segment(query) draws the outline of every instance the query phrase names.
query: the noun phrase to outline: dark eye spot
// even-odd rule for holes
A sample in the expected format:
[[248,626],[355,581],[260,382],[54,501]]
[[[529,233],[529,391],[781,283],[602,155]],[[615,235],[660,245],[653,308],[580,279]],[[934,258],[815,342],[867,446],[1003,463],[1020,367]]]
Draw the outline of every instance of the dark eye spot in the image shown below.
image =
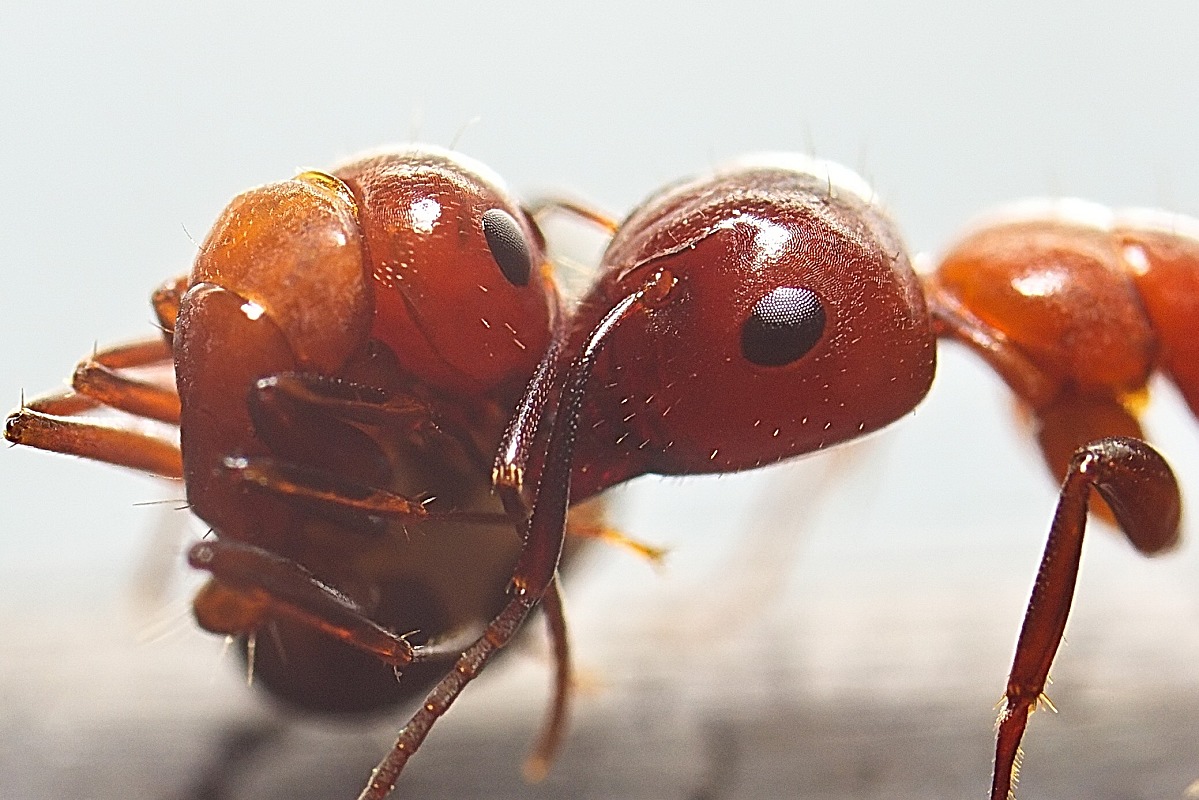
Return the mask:
[[528,244],[518,222],[508,213],[502,209],[497,208],[486,211],[482,216],[482,229],[492,256],[507,280],[513,285],[524,286],[529,282],[532,266],[532,258]]
[[813,292],[805,288],[778,287],[757,301],[742,327],[741,344],[742,353],[749,362],[762,366],[782,366],[798,360],[820,341],[825,328],[826,316],[819,297]]

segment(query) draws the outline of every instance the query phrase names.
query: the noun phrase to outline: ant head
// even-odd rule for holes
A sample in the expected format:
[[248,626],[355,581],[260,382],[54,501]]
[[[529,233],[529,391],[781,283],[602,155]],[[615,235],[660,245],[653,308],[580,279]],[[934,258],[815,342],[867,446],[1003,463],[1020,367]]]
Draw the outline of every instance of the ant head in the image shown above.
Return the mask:
[[897,232],[856,175],[822,162],[742,163],[714,175],[668,188],[645,203],[625,222],[605,255],[605,275],[582,304],[572,335],[580,342],[609,308],[659,274],[668,273],[676,281],[666,297],[648,303],[611,332],[586,392],[575,473],[583,493],[644,472],[672,474],[732,471],[749,468],[820,449],[882,427],[915,407],[927,392],[933,376],[936,351],[922,292]]
[[333,171],[357,198],[375,306],[371,335],[391,347],[402,367],[428,384],[454,391],[480,392],[511,383],[523,384],[548,344],[557,301],[540,231],[493,174],[479,163],[448,151],[420,148],[359,158]]

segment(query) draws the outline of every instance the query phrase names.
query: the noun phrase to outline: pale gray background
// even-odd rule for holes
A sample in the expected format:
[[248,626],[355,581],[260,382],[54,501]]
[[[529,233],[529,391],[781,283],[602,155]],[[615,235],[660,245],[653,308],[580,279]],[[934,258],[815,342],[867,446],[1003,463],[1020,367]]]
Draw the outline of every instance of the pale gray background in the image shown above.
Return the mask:
[[[1159,205],[1199,215],[1199,7],[1194,4],[699,4],[606,1],[578,10],[555,4],[374,3],[351,13],[326,3],[64,6],[35,11],[0,6],[0,401],[55,386],[91,345],[150,332],[149,290],[184,269],[215,214],[235,191],[383,143],[413,138],[460,146],[525,190],[567,188],[620,212],[658,185],[746,151],[791,148],[842,161],[864,173],[889,202],[915,250],[936,250],[976,211],[1024,195],[1073,194],[1115,204]],[[602,553],[567,586],[575,639],[588,686],[558,771],[541,787],[524,787],[516,768],[543,706],[544,659],[518,657],[475,688],[437,729],[405,779],[403,797],[982,797],[989,775],[992,717],[1054,500],[1054,489],[1009,413],[1007,391],[959,351],[947,351],[931,398],[915,415],[857,449],[765,475],[695,481],[644,480],[616,497],[628,531],[674,548],[661,575],[621,553]],[[349,797],[391,737],[391,723],[347,729],[293,728],[205,795],[231,732],[275,719],[219,657],[220,642],[189,629],[180,596],[139,603],[137,572],[170,511],[135,503],[179,495],[142,477],[61,457],[13,449],[0,456],[0,796],[19,798]],[[1033,720],[1022,797],[1179,798],[1199,775],[1199,592],[1196,545],[1152,563],[1102,531],[1088,545],[1077,609],[1052,694],[1063,713]],[[1199,442],[1193,422],[1167,388],[1151,410],[1152,431],[1191,494],[1199,497]]]

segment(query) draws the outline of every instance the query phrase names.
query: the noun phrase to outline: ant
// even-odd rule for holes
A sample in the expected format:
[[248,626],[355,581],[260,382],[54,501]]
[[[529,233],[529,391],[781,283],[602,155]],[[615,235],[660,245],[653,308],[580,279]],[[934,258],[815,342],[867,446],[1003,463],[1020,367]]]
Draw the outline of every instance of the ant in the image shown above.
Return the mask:
[[[6,421],[7,440],[184,480],[188,505],[217,535],[192,547],[188,562],[213,574],[192,603],[201,628],[240,639],[253,676],[286,705],[321,714],[377,712],[419,699],[476,631],[499,611],[521,542],[508,513],[491,493],[490,461],[516,402],[565,315],[537,223],[489,169],[459,154],[425,146],[364,155],[327,172],[312,171],[241,194],[228,205],[201,246],[190,274],[168,282],[152,296],[162,335],[102,350],[78,364],[69,389],[23,403]],[[556,687],[546,724],[527,767],[534,777],[548,765],[562,733],[569,687],[569,657],[563,612],[554,590],[543,602],[556,664]],[[614,538],[594,504],[571,520],[574,533]],[[178,438],[149,431],[146,420],[173,426]],[[125,424],[109,425],[103,413],[125,413]],[[256,647],[259,633],[268,634],[270,646]]]
[[[1095,488],[1135,547],[1149,554],[1176,542],[1181,500],[1171,469],[1143,439],[1133,411],[1151,372],[1160,368],[1177,382],[1195,410],[1196,376],[1188,371],[1187,306],[1175,287],[1195,283],[1188,259],[1199,257],[1199,244],[1175,217],[1161,223],[1130,217],[1080,221],[1058,212],[984,226],[950,250],[933,273],[917,276],[893,224],[860,177],[827,162],[777,158],[746,162],[669,187],[644,202],[622,224],[570,203],[548,203],[598,222],[613,232],[595,283],[568,317],[551,317],[532,349],[541,361],[523,364],[528,383],[498,440],[491,476],[507,521],[522,534],[490,622],[435,685],[374,772],[359,800],[388,796],[407,761],[462,690],[515,635],[532,609],[543,605],[556,645],[558,685],[547,731],[560,729],[568,665],[557,578],[569,518],[581,502],[641,473],[692,474],[743,470],[818,451],[881,428],[916,408],[932,385],[938,337],[960,340],[981,354],[1036,416],[1045,460],[1064,477],[1058,507],[1017,650],[1000,718],[992,799],[1007,798],[1026,718],[1037,705],[1069,611],[1091,490]],[[212,628],[247,636],[268,618],[339,639],[389,665],[409,668],[428,662],[354,591],[354,570],[317,578],[299,565],[337,564],[347,535],[302,537],[318,559],[296,549],[287,523],[332,521],[360,535],[383,517],[408,520],[421,512],[394,509],[408,498],[363,488],[381,484],[363,463],[386,443],[369,431],[449,433],[436,447],[467,450],[488,437],[442,425],[428,406],[410,407],[421,392],[378,385],[378,361],[404,358],[398,349],[375,347],[360,370],[319,366],[335,375],[290,372],[241,320],[252,316],[238,298],[210,318],[188,304],[157,303],[165,328],[173,329],[180,398],[209,383],[226,404],[210,406],[198,390],[194,424],[181,415],[183,451],[216,410],[234,406],[242,425],[227,440],[193,445],[207,454],[196,474],[184,475],[192,505],[220,534],[192,549],[191,562],[214,573],[222,610]],[[244,349],[284,382],[262,381],[251,366],[220,364],[211,354]],[[273,499],[270,536],[245,528],[250,502]],[[315,180],[338,196],[362,191],[343,172]],[[279,300],[298,320],[311,320],[304,290]],[[102,459],[133,466],[114,453],[148,452],[112,442]],[[213,518],[196,502],[205,491],[217,492]],[[345,295],[329,290],[317,298],[344,310]],[[432,657],[454,649],[434,638],[423,643]],[[472,343],[451,348],[467,357],[486,351]],[[83,405],[112,400],[82,391]],[[51,449],[78,452],[60,435]],[[365,342],[387,340],[378,323]],[[428,629],[456,633],[459,627],[442,622]]]

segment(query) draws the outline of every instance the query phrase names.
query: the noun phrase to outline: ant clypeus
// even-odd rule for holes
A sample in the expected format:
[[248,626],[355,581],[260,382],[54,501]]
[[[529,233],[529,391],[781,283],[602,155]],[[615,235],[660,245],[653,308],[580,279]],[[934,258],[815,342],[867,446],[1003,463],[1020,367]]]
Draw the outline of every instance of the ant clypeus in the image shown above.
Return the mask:
[[[376,770],[362,798],[384,798],[432,725],[541,602],[557,642],[559,685],[553,720],[565,705],[565,639],[555,581],[570,505],[642,473],[690,474],[748,469],[830,446],[883,427],[918,406],[932,383],[937,336],[961,340],[982,354],[1036,415],[1043,452],[1065,481],[1020,641],[1001,717],[992,799],[1007,797],[1022,728],[1040,696],[1072,599],[1090,489],[1096,488],[1138,549],[1159,552],[1176,539],[1180,502],[1173,474],[1144,441],[1129,409],[1156,367],[1170,373],[1195,405],[1196,385],[1185,329],[1191,314],[1178,283],[1193,287],[1199,241],[1180,234],[1178,220],[1078,221],[1058,212],[990,225],[964,240],[923,280],[913,272],[897,232],[858,177],[825,162],[776,160],[744,163],[656,194],[620,225],[566,203],[614,231],[595,284],[563,325],[542,320],[524,344],[543,359],[521,364],[531,380],[502,436],[480,436],[477,420],[444,408],[456,425],[440,425],[431,399],[379,380],[376,369],[403,374],[403,347],[370,350],[363,378],[322,349],[373,341],[356,309],[360,296],[326,285],[262,303],[269,321],[278,302],[286,324],[261,338],[242,297],[209,303],[193,286],[174,325],[172,301],[186,286],[178,282],[158,297],[165,328],[174,328],[184,450],[205,453],[197,472],[185,475],[191,503],[222,537],[193,548],[191,561],[217,575],[196,606],[207,627],[246,635],[264,622],[334,635],[398,668],[420,656],[403,637],[375,623],[393,624],[361,600],[363,577],[339,552],[346,535],[327,537],[323,525],[365,536],[381,516],[422,514],[392,493],[362,491],[394,476],[371,472],[369,465],[395,463],[380,427],[405,443],[426,442],[439,458],[478,456],[471,449],[499,439],[492,476],[509,518],[525,533],[505,600],[497,590],[494,618],[435,687]],[[114,395],[104,393],[111,370],[131,363],[119,349],[81,382],[84,396],[62,396],[11,417],[8,434],[16,439],[40,411],[71,413],[98,401],[146,415],[156,392],[128,384]],[[51,431],[50,447],[168,473],[179,457],[169,449],[161,462],[114,435],[99,450],[72,446],[72,434]],[[361,326],[356,333],[296,355],[311,300]],[[352,211],[365,204],[353,180],[309,173],[305,179]],[[220,441],[193,441],[215,413],[240,419]],[[255,486],[274,503],[262,534],[247,502]],[[332,583],[355,600],[328,589],[298,565],[316,570],[327,562]],[[381,304],[371,334],[388,344],[384,312]],[[451,348],[466,357],[489,350],[464,341]],[[205,270],[203,254],[192,283],[220,277]],[[296,543],[295,519],[317,529]],[[312,359],[316,373],[296,372],[296,359]],[[229,365],[220,355],[244,350],[248,358]],[[440,620],[428,629],[449,634],[459,626]],[[156,359],[171,357],[161,345],[143,346]],[[387,255],[370,252],[378,268],[388,265]],[[274,272],[301,265],[295,257]]]

